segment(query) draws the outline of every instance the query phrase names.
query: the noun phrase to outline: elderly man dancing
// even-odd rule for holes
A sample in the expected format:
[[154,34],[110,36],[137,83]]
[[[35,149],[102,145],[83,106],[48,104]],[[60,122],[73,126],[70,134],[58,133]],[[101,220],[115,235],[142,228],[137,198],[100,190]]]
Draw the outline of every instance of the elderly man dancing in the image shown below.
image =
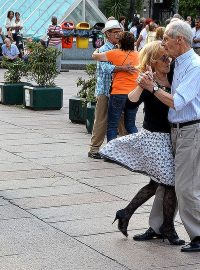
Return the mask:
[[140,86],[148,90],[162,102],[170,107],[168,117],[171,124],[171,134],[175,157],[175,185],[179,208],[180,215],[186,230],[190,236],[191,242],[187,245],[181,248],[181,252],[193,252],[200,251],[200,58],[191,47],[193,38],[191,27],[185,22],[179,20],[169,24],[166,28],[162,45],[164,46],[169,56],[175,59],[175,66],[173,80],[171,88],[172,94],[166,93],[165,88],[157,86],[153,79],[153,75],[150,70],[146,74],[142,74],[140,78]]

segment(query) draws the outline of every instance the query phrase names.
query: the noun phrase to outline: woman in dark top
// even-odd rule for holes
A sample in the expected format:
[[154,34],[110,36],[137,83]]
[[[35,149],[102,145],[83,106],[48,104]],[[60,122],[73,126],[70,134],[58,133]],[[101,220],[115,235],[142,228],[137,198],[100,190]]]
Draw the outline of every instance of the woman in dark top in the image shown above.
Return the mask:
[[[144,102],[144,116],[143,127],[140,132],[126,136],[111,141],[99,152],[102,156],[118,163],[133,171],[142,173],[150,176],[150,182],[140,190],[128,205],[123,209],[117,211],[115,220],[118,220],[118,229],[127,237],[127,229],[129,221],[136,209],[154,195],[159,185],[163,185],[165,189],[163,201],[163,223],[160,229],[160,238],[167,238],[172,245],[183,245],[184,241],[179,239],[174,227],[174,218],[176,206],[175,181],[174,161],[170,137],[170,126],[167,118],[168,114],[168,107],[161,102],[151,93],[138,86],[128,96],[131,101],[134,102],[136,107]],[[169,90],[170,86],[167,77],[170,67],[170,61],[161,45],[161,41],[155,41],[148,44],[141,50],[139,55],[140,63],[139,69],[142,73],[151,67],[154,72],[155,87],[158,85],[164,87]]]

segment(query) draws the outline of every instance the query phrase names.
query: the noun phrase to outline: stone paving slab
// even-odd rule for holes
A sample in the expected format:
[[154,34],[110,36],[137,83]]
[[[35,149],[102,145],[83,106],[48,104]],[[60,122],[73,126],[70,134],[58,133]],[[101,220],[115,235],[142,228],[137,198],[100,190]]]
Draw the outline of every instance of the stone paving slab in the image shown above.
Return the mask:
[[5,167],[5,164],[0,164],[0,172],[9,172],[22,171],[39,170],[43,170],[44,168],[44,166],[42,166],[36,163],[31,163],[26,161],[22,163],[17,163],[7,164]]
[[136,184],[143,184],[143,185],[149,182],[149,177],[141,175],[135,173],[132,174],[127,176],[107,177],[96,177],[92,179],[83,179],[79,180],[83,183],[85,183],[97,187],[106,186],[104,187],[111,186],[118,186],[121,190],[121,185]]
[[118,185],[114,186],[102,186],[99,188],[103,191],[108,192],[108,193],[116,196],[128,200],[126,199],[131,200],[135,194],[139,191],[140,188],[144,186],[144,184],[147,184],[149,182],[144,183],[137,183],[125,185],[120,185],[120,189]]
[[31,141],[31,139],[35,139],[34,140],[38,139],[49,138],[47,135],[35,132],[27,132],[25,133],[20,135],[20,140],[19,139],[19,135],[17,134],[6,134],[6,137],[5,134],[0,134],[0,142],[4,142],[2,141],[9,142],[13,142],[11,141],[15,142],[15,141],[19,143],[21,142],[21,140],[26,140],[26,139]]
[[[173,267],[168,268],[168,269],[173,270],[179,269],[180,270],[199,270],[200,268],[200,264],[196,263],[198,264],[192,264],[192,262],[189,266],[189,264],[184,265],[180,265]],[[158,267],[155,269],[163,269],[163,267]]]
[[[115,232],[118,232],[117,225],[116,223],[112,225],[113,219],[114,221],[114,216],[103,216],[105,217],[95,218],[88,218],[76,220],[64,221],[57,222],[53,223],[53,226],[65,232],[70,235],[75,237],[84,236],[103,234],[107,234]],[[149,213],[145,214],[144,213],[142,214],[143,218],[136,218],[138,214],[135,214],[134,218],[131,221],[129,225],[128,233],[133,236],[133,230],[143,229],[145,230],[147,226],[145,228],[144,224],[148,225],[148,219]],[[121,235],[119,232],[119,237],[121,237]]]
[[37,144],[33,145],[32,144],[28,145],[10,146],[7,145],[6,147],[7,151],[9,151],[13,153],[36,152],[47,151],[51,151],[59,153],[66,152],[66,150],[70,152],[70,151],[74,151],[74,146],[70,145],[69,145],[64,142],[65,143],[44,144],[40,144],[40,148],[39,149]]
[[62,177],[63,175],[59,173],[49,170],[45,169],[41,170],[33,170],[33,169],[28,172],[24,170],[22,171],[15,171],[15,173],[11,172],[13,171],[7,172],[2,172],[0,175],[0,181],[5,181],[15,179],[25,179],[23,180],[35,178],[52,177],[57,177],[61,176]]
[[[71,152],[67,150],[67,146],[66,145],[66,150],[62,149],[62,151],[47,151],[49,150],[43,151],[38,151],[40,150],[35,148],[35,151],[33,152],[29,151],[25,152],[19,152],[15,153],[16,155],[27,159],[31,159],[36,158],[34,159],[47,158],[65,157],[68,157],[69,162],[74,158],[77,156],[77,158],[80,158],[80,153],[79,155],[78,151],[73,151],[73,149],[72,148]],[[85,153],[83,156],[84,159],[86,159]]]
[[0,199],[0,206],[8,205],[10,203],[6,200],[4,200],[1,196]]
[[25,160],[19,157],[14,154],[11,153],[5,150],[1,149],[0,150],[0,161],[5,161],[5,160],[7,161],[14,162],[16,158],[18,160],[23,160],[23,161]]
[[[29,218],[32,216],[27,212],[23,211],[22,212],[20,208],[14,205],[10,204],[8,204],[6,203],[5,205],[1,205],[0,208],[0,222],[1,224],[2,220],[7,219],[12,219],[25,218]],[[2,235],[2,230],[0,230],[1,232]]]
[[13,202],[18,205],[24,209],[34,209],[43,208],[56,207],[72,205],[77,205],[95,203],[103,202],[116,201],[121,199],[115,197],[115,196],[110,195],[103,192],[95,191],[96,192],[85,193],[87,192],[78,194],[77,193],[68,195],[58,195],[41,197],[39,196],[32,198],[12,199],[12,203]]
[[45,197],[55,195],[53,196],[60,195],[78,193],[92,192],[96,192],[98,191],[94,188],[78,183],[76,185],[68,186],[64,185],[64,186],[52,186],[33,188],[28,188],[12,190],[6,190],[0,191],[0,196],[3,196],[9,199],[9,200],[13,199],[24,198],[31,198],[43,196]]
[[[45,165],[61,164],[65,163],[70,164],[74,164],[79,163],[77,164],[83,163],[85,164],[89,162],[99,162],[95,160],[93,160],[89,161],[85,156],[78,156],[71,155],[70,158],[70,160],[68,156],[59,156],[43,157],[45,156],[39,158],[40,164]],[[33,161],[34,162],[38,160],[38,159],[37,155],[32,155],[32,157],[29,153],[29,161]],[[27,153],[26,154],[27,156]]]
[[133,174],[129,171],[123,168],[116,167],[115,169],[111,170],[106,168],[102,170],[101,169],[101,174],[99,174],[99,170],[84,171],[70,172],[66,172],[65,175],[72,177],[74,179],[89,179],[100,176],[101,178],[106,177],[111,176],[109,177],[121,176],[125,176]]
[[[83,163],[79,163],[78,169],[80,172],[83,171],[87,171],[98,170],[107,169],[112,170],[116,168],[115,166],[107,162],[87,162]],[[51,165],[50,168],[56,171],[63,172],[77,172],[77,163],[71,163],[67,164],[63,163],[65,164],[53,165]]]
[[3,131],[0,131],[0,134],[13,134],[11,133],[19,134],[23,134],[26,130],[27,129],[19,128],[21,129],[17,128],[16,129],[12,127],[9,128],[4,128]]
[[104,269],[128,269],[118,263],[100,254],[94,250],[62,233],[42,222],[33,218],[31,219],[20,219],[1,221],[0,226],[0,230],[4,237],[0,239],[0,244],[3,249],[1,250],[0,263],[1,270],[9,270],[46,269],[51,270],[60,269]]
[[10,190],[34,188],[43,187],[48,187],[63,186],[76,185],[77,183],[77,181],[71,179],[66,177],[54,177],[50,178],[39,178],[20,180],[13,179],[8,181],[9,180],[3,181],[1,179],[0,184],[0,189],[1,191],[6,190]]
[[32,140],[27,138],[27,139],[15,140],[0,140],[0,147],[4,148],[6,146],[18,146],[27,145],[25,146],[34,145],[43,144],[47,144],[47,145],[56,143],[57,145],[58,143],[62,144],[67,142],[63,140],[59,140],[55,141],[55,139],[51,138],[43,138],[45,136],[41,136],[43,137],[41,138],[37,138],[37,142],[35,136]]
[[[39,217],[40,218],[45,220],[49,222],[53,222],[67,220],[72,220],[93,218],[97,218],[107,216],[111,216],[113,221],[116,211],[116,210],[120,209],[123,204],[124,206],[124,203],[119,200],[109,202],[93,203],[92,203],[81,205],[62,206],[58,207],[41,208],[37,209],[30,209],[29,212],[30,213]],[[145,212],[144,208],[140,208],[139,211],[141,211]]]

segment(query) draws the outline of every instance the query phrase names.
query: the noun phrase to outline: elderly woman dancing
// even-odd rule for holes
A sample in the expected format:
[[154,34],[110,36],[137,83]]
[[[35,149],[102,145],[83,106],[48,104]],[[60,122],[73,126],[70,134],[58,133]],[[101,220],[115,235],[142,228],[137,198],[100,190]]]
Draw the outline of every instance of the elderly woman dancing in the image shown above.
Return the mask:
[[[132,171],[139,172],[144,174],[150,176],[150,182],[141,189],[139,191],[128,205],[124,209],[118,210],[114,221],[118,219],[118,229],[126,236],[128,236],[127,230],[130,218],[136,210],[139,207],[154,195],[160,184],[164,187],[163,210],[163,223],[159,230],[160,232],[156,238],[167,238],[172,245],[183,245],[185,242],[178,237],[174,227],[174,218],[177,202],[174,185],[175,184],[174,161],[170,137],[170,126],[167,118],[168,112],[168,107],[158,100],[153,94],[138,86],[129,95],[129,99],[134,103],[136,107],[143,102],[144,104],[144,118],[143,127],[140,132],[122,137],[109,142],[100,152],[103,157],[114,161],[124,166]],[[170,69],[170,60],[166,54],[165,50],[161,46],[161,41],[155,41],[146,45],[140,52],[139,58],[140,62],[140,72],[145,72],[150,66],[155,73],[154,80],[155,84],[154,91],[158,88],[158,85],[163,87],[166,91],[170,91],[170,86],[167,78],[167,74]]]

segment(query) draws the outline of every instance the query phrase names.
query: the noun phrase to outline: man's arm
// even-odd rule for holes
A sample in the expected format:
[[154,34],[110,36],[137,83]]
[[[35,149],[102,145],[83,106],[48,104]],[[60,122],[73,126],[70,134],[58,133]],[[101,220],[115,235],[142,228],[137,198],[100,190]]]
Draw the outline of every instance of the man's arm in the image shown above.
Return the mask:
[[136,48],[138,52],[138,49],[142,40],[143,40],[143,36],[141,35],[139,35],[139,37],[136,42]]
[[107,62],[108,60],[106,56],[106,52],[99,52],[99,49],[97,49],[93,52],[92,57],[93,59],[99,61]]
[[115,66],[114,72],[117,72],[122,71],[127,72],[131,74],[134,74],[132,73],[137,72],[137,69],[133,66],[131,64],[128,64],[120,66]]
[[99,49],[96,49],[93,53],[92,55],[93,59],[97,60],[98,61],[105,62],[107,63],[102,63],[101,68],[102,66],[103,72],[107,73],[118,72],[122,71],[131,73],[131,74],[136,71],[136,68],[130,64],[129,64],[118,66],[111,64],[108,61],[108,59],[106,55],[106,52],[99,52]]
[[159,88],[159,90],[155,92],[157,93],[153,94],[163,103],[169,107],[175,109],[174,105],[174,101],[173,96],[162,89]]

